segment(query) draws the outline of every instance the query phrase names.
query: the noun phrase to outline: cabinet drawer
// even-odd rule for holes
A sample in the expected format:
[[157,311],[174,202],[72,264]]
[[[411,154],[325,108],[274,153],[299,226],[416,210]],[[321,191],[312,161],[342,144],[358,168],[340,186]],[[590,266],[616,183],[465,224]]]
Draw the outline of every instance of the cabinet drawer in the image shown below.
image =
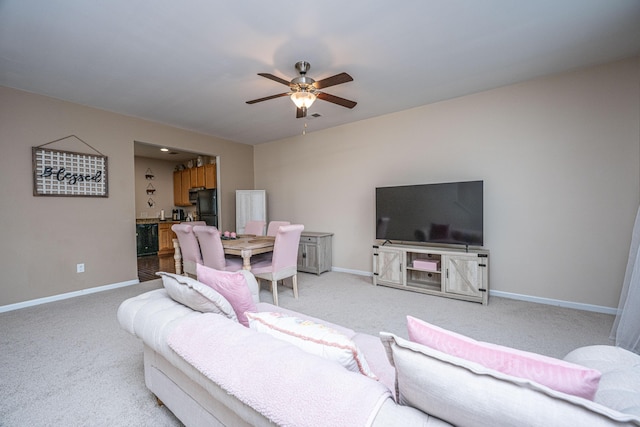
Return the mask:
[[303,243],[316,243],[318,242],[318,238],[316,237],[305,236],[301,236],[300,238],[300,242]]

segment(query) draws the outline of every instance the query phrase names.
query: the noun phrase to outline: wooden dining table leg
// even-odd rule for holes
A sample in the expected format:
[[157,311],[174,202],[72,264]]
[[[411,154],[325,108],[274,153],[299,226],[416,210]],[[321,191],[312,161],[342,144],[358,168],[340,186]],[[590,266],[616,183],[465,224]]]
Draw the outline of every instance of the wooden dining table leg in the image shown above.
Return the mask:
[[251,266],[250,261],[252,253],[251,249],[246,249],[241,251],[241,255],[243,260],[243,267],[242,267],[244,270],[251,271]]
[[175,268],[176,274],[181,274],[182,272],[182,261],[181,252],[179,244],[178,239],[172,239],[174,250],[174,256]]

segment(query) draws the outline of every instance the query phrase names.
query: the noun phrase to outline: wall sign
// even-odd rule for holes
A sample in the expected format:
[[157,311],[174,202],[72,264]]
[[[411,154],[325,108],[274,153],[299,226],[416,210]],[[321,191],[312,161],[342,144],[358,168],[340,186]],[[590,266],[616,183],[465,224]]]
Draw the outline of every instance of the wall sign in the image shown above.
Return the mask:
[[[61,140],[61,139],[36,147],[32,147],[33,177],[33,196],[67,196],[90,197],[108,197],[107,157],[98,152],[98,155],[80,153],[42,148],[44,146]],[[70,135],[79,140],[97,152],[97,151],[74,135]]]

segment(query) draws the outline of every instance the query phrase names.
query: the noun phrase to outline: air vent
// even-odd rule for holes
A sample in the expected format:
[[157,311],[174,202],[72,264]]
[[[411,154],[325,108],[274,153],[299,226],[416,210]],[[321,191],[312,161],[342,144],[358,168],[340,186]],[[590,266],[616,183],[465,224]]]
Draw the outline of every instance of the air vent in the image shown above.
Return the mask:
[[312,113],[310,117],[314,118],[318,118],[322,116],[318,113],[314,113],[313,115]]

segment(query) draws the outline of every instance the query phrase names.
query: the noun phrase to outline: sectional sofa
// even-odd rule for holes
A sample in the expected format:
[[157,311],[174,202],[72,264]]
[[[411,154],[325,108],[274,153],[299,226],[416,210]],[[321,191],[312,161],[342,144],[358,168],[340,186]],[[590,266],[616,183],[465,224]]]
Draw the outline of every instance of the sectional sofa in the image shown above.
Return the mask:
[[248,272],[227,273],[206,271],[198,265],[198,280],[161,272],[164,287],[123,301],[117,315],[122,328],[143,340],[145,382],[150,391],[187,426],[251,426],[274,425],[303,426],[444,426],[448,425],[491,426],[554,426],[577,425],[602,426],[640,426],[640,356],[614,347],[598,346],[579,349],[569,355],[565,363],[585,372],[590,390],[587,397],[570,394],[532,380],[515,376],[451,354],[444,349],[418,343],[388,333],[372,336],[259,301],[259,289],[255,278]]

